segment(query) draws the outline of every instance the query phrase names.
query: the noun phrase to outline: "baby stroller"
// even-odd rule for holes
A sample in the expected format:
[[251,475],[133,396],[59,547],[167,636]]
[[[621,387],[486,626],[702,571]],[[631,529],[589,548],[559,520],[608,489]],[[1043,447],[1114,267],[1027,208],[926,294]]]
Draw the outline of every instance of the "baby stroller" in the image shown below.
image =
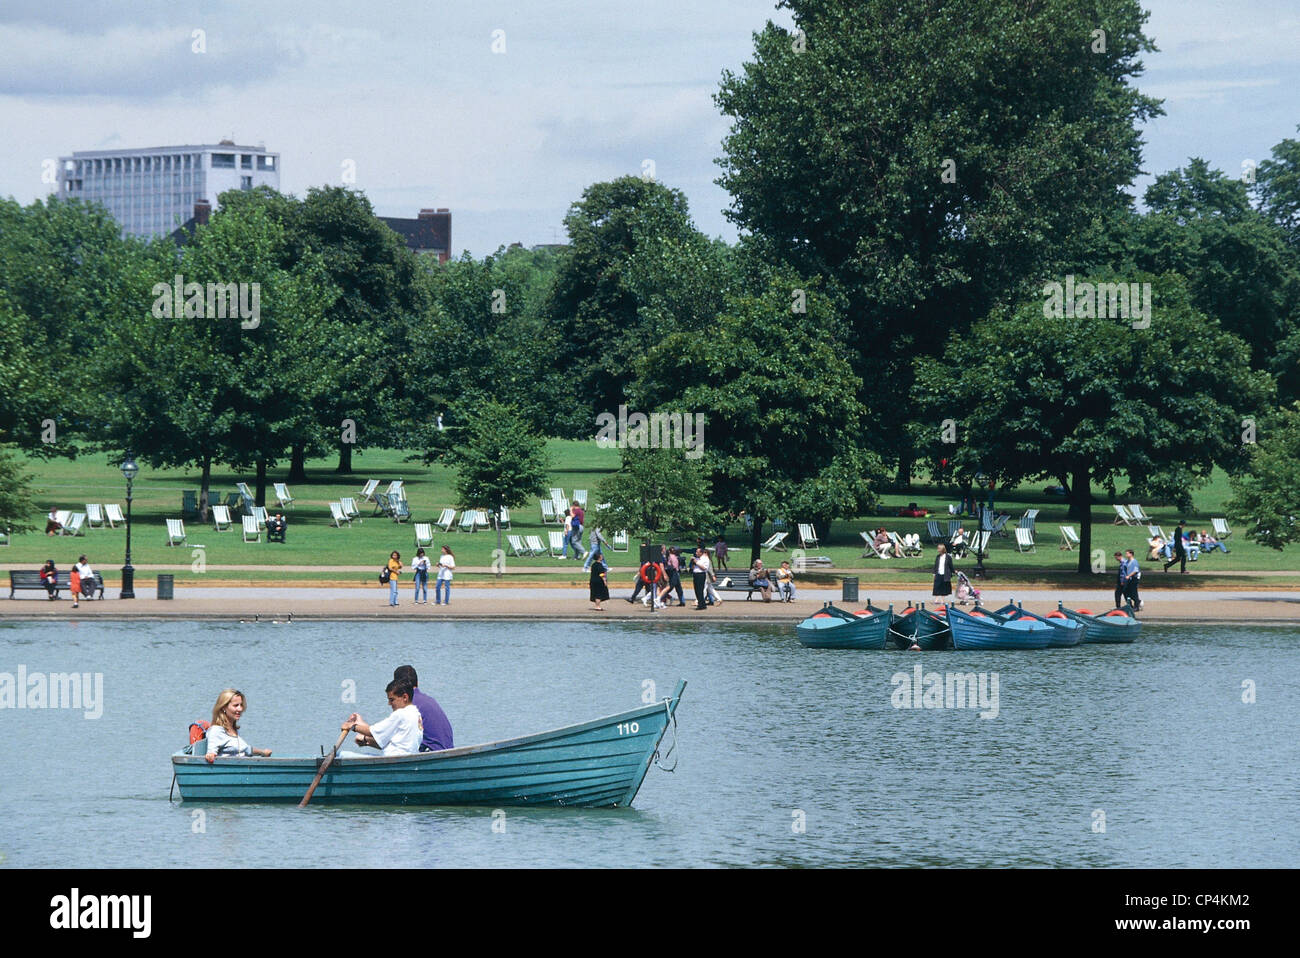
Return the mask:
[[975,589],[971,582],[964,572],[958,571],[957,576],[958,581],[955,596],[958,605],[965,605],[972,600],[977,604],[979,603],[981,594],[980,590]]

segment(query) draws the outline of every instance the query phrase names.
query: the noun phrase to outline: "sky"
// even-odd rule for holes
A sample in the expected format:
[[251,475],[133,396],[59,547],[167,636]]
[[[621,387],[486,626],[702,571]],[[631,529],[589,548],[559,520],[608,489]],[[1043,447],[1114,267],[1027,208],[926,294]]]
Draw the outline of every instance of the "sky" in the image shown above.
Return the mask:
[[[771,0],[660,0],[654,3],[497,0],[388,0],[380,4],[326,0],[136,2],[0,0],[0,194],[28,203],[49,193],[42,163],[74,151],[208,143],[228,138],[281,153],[281,190],[301,195],[314,185],[342,184],[349,169],[380,215],[413,217],[422,206],[452,209],[454,251],[483,256],[503,245],[564,242],[564,213],[589,184],[643,171],[650,160],[657,179],[686,193],[696,225],[708,235],[735,241],[716,164],[729,124],[711,100],[725,68],[738,73],[753,51],[752,34],[769,20],[790,27],[791,17]],[[1147,29],[1160,51],[1145,55],[1139,90],[1164,99],[1165,114],[1145,126],[1144,177],[1136,184],[1139,195],[1152,176],[1199,156],[1234,176],[1284,138],[1300,136],[1300,0],[1150,0]]]

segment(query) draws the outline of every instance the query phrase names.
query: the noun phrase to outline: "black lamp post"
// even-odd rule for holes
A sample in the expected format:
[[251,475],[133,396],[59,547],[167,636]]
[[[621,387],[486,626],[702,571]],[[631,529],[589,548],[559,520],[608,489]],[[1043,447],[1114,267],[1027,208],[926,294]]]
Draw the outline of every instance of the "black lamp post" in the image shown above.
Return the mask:
[[129,451],[120,468],[127,482],[126,499],[127,508],[126,517],[126,543],[125,564],[122,570],[122,583],[120,595],[120,599],[134,599],[135,595],[133,587],[134,571],[131,561],[131,519],[132,485],[133,480],[139,471],[139,467]]

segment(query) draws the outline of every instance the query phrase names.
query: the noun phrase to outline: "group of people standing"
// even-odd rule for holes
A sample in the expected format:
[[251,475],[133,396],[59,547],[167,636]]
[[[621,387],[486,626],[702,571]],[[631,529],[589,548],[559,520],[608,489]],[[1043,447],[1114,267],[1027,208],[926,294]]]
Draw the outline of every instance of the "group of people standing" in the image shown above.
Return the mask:
[[[443,545],[436,566],[435,605],[449,605],[451,585],[454,577],[455,559],[451,547]],[[414,582],[414,604],[427,604],[428,580],[433,564],[425,549],[419,548],[412,563],[412,570]],[[404,568],[399,551],[394,550],[380,575],[381,584],[386,584],[389,589],[389,606],[398,606],[398,580]]]
[[1115,608],[1122,608],[1124,599],[1137,610],[1143,609],[1139,594],[1139,588],[1141,576],[1141,570],[1133,549],[1129,549],[1123,554],[1117,551],[1112,556],[1118,562],[1117,580],[1114,592]]

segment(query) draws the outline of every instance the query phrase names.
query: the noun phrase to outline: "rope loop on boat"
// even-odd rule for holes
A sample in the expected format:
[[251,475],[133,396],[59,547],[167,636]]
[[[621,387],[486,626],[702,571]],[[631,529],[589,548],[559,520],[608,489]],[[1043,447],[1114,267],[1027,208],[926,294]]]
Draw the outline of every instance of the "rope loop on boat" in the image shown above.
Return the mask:
[[674,750],[677,742],[677,725],[670,697],[663,700],[673,732],[672,742],[667,751],[661,755],[659,748],[657,747],[653,757],[653,764],[668,773],[674,772],[679,761],[675,759],[672,766],[668,767],[662,764],[661,759],[666,761]]

